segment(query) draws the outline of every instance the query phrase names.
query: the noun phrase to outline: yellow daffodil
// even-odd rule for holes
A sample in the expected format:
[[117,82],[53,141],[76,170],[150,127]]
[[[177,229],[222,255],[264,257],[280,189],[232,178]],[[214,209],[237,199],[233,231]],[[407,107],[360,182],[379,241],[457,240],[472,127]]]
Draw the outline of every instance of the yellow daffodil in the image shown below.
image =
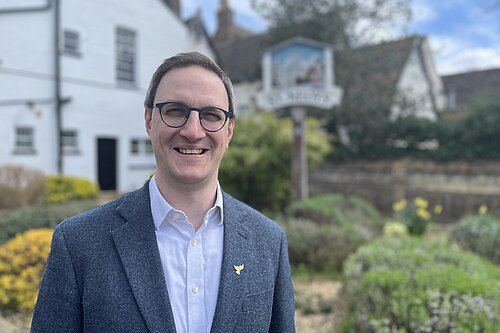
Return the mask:
[[417,207],[425,209],[429,208],[428,207],[428,201],[420,197],[418,197],[414,199],[414,203]]
[[405,199],[401,199],[393,204],[393,209],[396,213],[397,212],[401,211],[406,208],[407,204],[407,201]]
[[417,211],[417,215],[421,218],[425,220],[429,220],[431,216],[431,214],[424,208],[418,208]]
[[488,211],[488,207],[484,204],[480,206],[478,210],[478,213],[481,215],[483,215],[487,213]]

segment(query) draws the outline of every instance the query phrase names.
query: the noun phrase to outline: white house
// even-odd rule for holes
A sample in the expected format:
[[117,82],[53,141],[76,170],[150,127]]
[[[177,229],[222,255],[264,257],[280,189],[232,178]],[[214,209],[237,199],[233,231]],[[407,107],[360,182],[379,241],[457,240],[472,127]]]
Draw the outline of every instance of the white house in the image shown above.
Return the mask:
[[143,102],[151,75],[162,60],[179,52],[199,51],[215,59],[215,54],[204,29],[199,24],[188,24],[180,18],[180,1],[158,0],[125,1],[117,0],[34,0],[22,2],[11,0],[0,3],[0,165],[17,164],[39,169],[48,174],[62,173],[84,177],[99,183],[101,188],[123,192],[141,186],[155,168],[154,158],[144,125],[143,114]]

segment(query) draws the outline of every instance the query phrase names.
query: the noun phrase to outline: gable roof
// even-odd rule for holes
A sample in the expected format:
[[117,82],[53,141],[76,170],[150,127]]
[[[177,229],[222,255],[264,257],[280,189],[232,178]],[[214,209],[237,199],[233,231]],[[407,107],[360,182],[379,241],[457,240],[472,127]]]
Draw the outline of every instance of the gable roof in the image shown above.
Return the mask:
[[239,39],[231,41],[221,42],[215,44],[221,59],[220,63],[222,67],[227,73],[233,82],[236,83],[254,81],[261,79],[261,60],[264,50],[270,46],[270,41],[265,34],[259,34],[243,39]]
[[456,95],[456,106],[460,108],[466,106],[475,99],[480,99],[490,101],[497,101],[500,95],[500,68],[468,72],[450,75],[441,76],[443,82],[445,93],[447,94],[454,92]]
[[351,50],[346,50],[336,53],[335,64],[335,72],[337,84],[344,88],[343,104],[347,104],[353,106],[389,107],[392,103],[392,98],[396,90],[398,82],[412,50],[420,42],[422,37],[416,36],[412,36],[400,40],[390,41],[358,48]]

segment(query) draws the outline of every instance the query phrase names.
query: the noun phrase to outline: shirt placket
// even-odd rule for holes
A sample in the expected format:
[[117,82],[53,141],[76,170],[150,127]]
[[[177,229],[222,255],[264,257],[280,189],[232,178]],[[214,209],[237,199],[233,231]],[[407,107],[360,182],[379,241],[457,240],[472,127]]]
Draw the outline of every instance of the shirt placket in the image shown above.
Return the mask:
[[186,286],[187,290],[188,320],[188,326],[189,332],[196,333],[206,332],[205,299],[205,289],[203,275],[204,277],[202,241],[200,230],[194,234],[189,243],[187,251],[187,282]]

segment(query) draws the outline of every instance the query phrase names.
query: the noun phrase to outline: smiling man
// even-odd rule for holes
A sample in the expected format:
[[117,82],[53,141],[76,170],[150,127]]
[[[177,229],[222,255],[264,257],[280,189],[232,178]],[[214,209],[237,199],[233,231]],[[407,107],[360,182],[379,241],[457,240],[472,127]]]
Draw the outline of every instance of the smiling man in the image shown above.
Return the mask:
[[246,332],[295,332],[294,317],[294,300],[285,234],[277,224],[224,192],[218,182],[219,166],[232,138],[235,125],[233,91],[230,79],[212,60],[198,53],[184,53],[165,60],[153,75],[145,102],[145,126],[152,143],[157,165],[155,175],[144,187],[112,202],[64,221],[56,227],[32,323],[32,332],[169,332],[173,333]]

